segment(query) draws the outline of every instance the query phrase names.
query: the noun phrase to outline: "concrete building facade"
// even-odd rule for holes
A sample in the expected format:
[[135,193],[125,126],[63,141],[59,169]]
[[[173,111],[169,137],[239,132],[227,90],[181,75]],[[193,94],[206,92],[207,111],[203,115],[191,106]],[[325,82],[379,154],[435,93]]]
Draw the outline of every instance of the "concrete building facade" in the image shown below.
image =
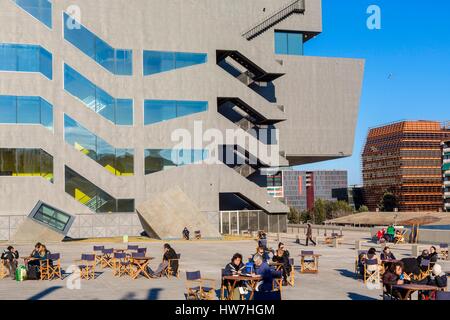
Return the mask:
[[[364,67],[364,60],[304,56],[303,50],[309,41],[320,41],[322,25],[320,0],[227,0],[166,1],[162,0],[76,0],[0,0],[0,142],[0,239],[9,239],[32,211],[35,221],[74,238],[113,236],[156,232],[144,217],[174,220],[173,228],[179,228],[177,216],[183,214],[183,203],[190,199],[189,208],[196,208],[219,231],[220,212],[227,195],[239,198],[267,216],[263,229],[283,228],[287,206],[269,196],[265,187],[257,183],[261,178],[261,168],[295,165],[349,156],[352,152]],[[162,204],[150,206],[147,200],[159,194],[174,196],[170,210],[165,212]],[[230,132],[236,133],[237,139],[222,139]],[[223,150],[232,154],[234,162],[224,158]],[[48,205],[34,211],[38,202]],[[193,217],[191,228],[198,228]],[[139,215],[140,207],[146,215]]]
[[[288,170],[283,170],[268,176],[268,183],[267,190],[270,195],[281,200],[289,207],[295,208],[299,211],[311,210],[314,206],[314,202],[318,199],[333,201],[343,200],[348,201],[347,193],[348,183],[348,175],[347,171],[341,170],[324,170],[310,171]],[[345,195],[345,200],[342,196],[342,190]]]

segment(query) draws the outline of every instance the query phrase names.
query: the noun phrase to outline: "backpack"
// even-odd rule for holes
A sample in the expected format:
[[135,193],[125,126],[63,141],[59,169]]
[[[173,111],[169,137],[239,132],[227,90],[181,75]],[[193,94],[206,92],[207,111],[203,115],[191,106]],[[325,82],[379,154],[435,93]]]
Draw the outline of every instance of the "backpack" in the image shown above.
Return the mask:
[[29,268],[27,274],[27,279],[32,280],[38,280],[40,277],[39,270],[37,266],[29,266]]
[[16,269],[15,276],[15,280],[20,282],[26,280],[27,278],[27,274],[26,267],[22,265],[21,265]]

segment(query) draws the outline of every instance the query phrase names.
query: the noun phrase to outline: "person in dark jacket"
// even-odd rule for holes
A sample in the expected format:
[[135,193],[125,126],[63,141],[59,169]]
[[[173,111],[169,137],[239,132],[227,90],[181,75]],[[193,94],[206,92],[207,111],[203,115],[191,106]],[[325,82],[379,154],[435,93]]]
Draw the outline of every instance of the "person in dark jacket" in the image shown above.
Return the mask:
[[190,233],[187,227],[185,227],[182,232],[183,236],[183,237],[185,240],[189,240],[190,234]]
[[257,284],[256,290],[262,292],[268,292],[272,291],[274,278],[278,278],[282,277],[282,271],[276,271],[269,266],[263,259],[261,255],[255,255],[253,259],[255,264],[255,270],[257,275],[261,276],[262,280]]
[[257,255],[259,255],[263,258],[264,262],[268,262],[270,259],[270,257],[268,251],[263,247],[258,247],[256,253],[253,255],[252,260],[254,263],[254,257]]
[[1,255],[1,258],[4,264],[9,271],[10,275],[12,279],[15,279],[15,273],[18,265],[19,253],[13,246],[8,246],[6,250],[5,249]]
[[381,260],[396,260],[396,258],[392,252],[391,252],[389,247],[387,245],[383,250],[383,251],[380,256]]
[[309,242],[310,240],[315,247],[316,245],[316,244],[312,238],[312,227],[310,223],[307,224],[306,239],[306,246],[310,245],[309,244]]
[[[224,276],[236,276],[240,275],[244,272],[245,266],[242,261],[242,255],[239,253],[235,253],[231,259],[231,262],[226,265],[224,271]],[[232,300],[239,300],[242,292],[242,294],[244,293],[243,289],[239,289],[242,287],[245,287],[245,283],[241,282],[237,282],[234,288],[234,292],[229,292],[232,298]],[[223,284],[225,284],[227,288],[228,288],[230,284],[230,280],[228,280]]]
[[429,257],[430,262],[430,266],[433,267],[437,261],[438,259],[438,255],[437,250],[435,246],[431,246],[430,249],[430,253],[428,259]]
[[163,246],[164,253],[162,262],[159,265],[157,269],[154,271],[149,267],[148,266],[148,271],[149,275],[153,278],[158,278],[162,276],[169,265],[169,260],[170,260],[172,272],[176,274],[178,270],[178,260],[174,260],[174,259],[178,259],[178,257],[174,249],[167,243]]
[[273,262],[282,264],[281,270],[283,275],[283,285],[287,285],[287,279],[292,269],[292,267],[290,264],[288,256],[290,255],[285,253],[287,252],[282,249],[278,249],[274,254],[272,258]]
[[[432,270],[431,274],[421,281],[419,283],[437,287],[440,288],[447,288],[447,277],[446,273],[442,271],[442,269],[441,265],[435,263]],[[435,297],[435,293],[437,292],[431,291],[419,291],[418,293],[420,301],[421,300],[433,300]]]
[[398,285],[402,284],[409,283],[411,280],[409,276],[403,272],[403,262],[394,262],[388,270],[388,271],[384,273],[382,280],[385,291],[390,294],[394,297],[402,299],[407,294],[407,290],[397,289],[393,289],[392,286],[394,285]]
[[426,249],[424,250],[423,250],[421,255],[417,257],[417,263],[419,267],[422,271],[425,271],[429,267],[421,266],[422,260],[430,260],[429,253],[430,252]]

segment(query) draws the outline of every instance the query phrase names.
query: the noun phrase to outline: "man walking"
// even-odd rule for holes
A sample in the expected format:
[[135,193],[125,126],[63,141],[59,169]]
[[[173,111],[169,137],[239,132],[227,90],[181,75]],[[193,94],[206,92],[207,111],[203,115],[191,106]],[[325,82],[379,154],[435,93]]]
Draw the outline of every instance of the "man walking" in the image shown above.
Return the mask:
[[316,245],[316,244],[312,238],[312,227],[310,223],[307,224],[306,241],[306,246],[310,245],[309,244],[309,242],[310,240],[315,247]]

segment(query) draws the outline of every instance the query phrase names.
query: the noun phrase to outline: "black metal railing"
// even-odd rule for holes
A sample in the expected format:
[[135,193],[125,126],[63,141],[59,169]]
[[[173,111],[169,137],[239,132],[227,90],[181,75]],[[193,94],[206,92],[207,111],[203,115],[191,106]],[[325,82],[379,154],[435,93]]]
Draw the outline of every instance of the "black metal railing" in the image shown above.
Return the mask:
[[259,23],[246,32],[241,35],[247,39],[247,40],[251,40],[273,26],[285,19],[293,13],[297,13],[301,14],[305,12],[305,0],[297,0],[292,2],[286,6],[276,12],[267,18],[263,21]]

